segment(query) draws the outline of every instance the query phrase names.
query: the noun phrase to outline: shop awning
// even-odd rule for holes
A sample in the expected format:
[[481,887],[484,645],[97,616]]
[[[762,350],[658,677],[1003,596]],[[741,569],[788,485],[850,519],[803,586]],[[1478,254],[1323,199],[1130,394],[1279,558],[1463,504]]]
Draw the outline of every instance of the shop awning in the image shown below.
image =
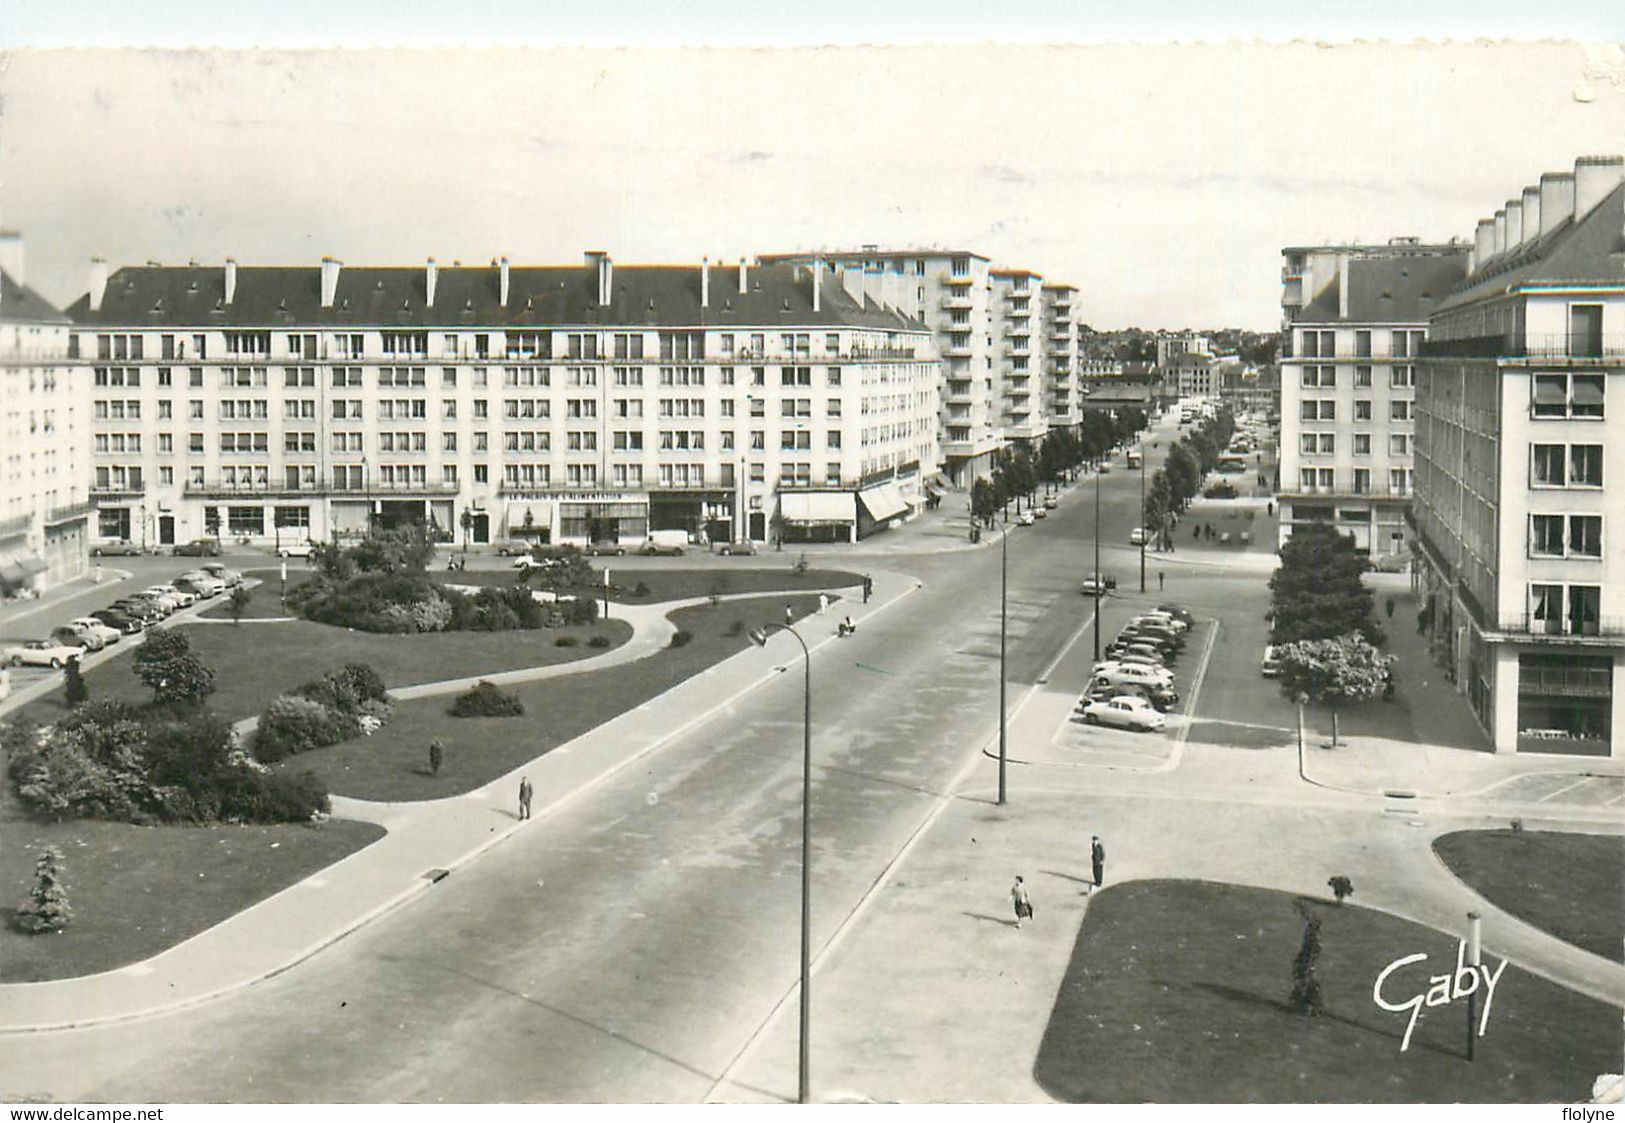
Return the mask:
[[1566,399],[1565,391],[1561,379],[1547,379],[1537,376],[1534,386],[1534,399],[1537,404],[1564,404]]
[[849,525],[856,521],[855,499],[851,492],[827,492],[823,493],[780,493],[780,514],[785,521],[801,524],[832,524]]
[[870,516],[875,522],[883,522],[908,512],[908,506],[894,484],[883,484],[859,493],[859,497]]
[[510,532],[524,528],[528,514],[532,528],[549,529],[552,522],[552,503],[545,501],[511,501],[506,504],[507,525]]
[[48,563],[37,555],[30,553],[16,554],[16,561],[26,575],[44,572],[49,568]]

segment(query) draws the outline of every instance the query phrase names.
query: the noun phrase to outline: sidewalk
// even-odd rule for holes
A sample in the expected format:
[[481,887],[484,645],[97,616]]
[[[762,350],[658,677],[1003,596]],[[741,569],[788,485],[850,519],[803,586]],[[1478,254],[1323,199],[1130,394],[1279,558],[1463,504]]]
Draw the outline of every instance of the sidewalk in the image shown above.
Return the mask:
[[[763,649],[750,648],[677,685],[651,701],[463,796],[426,803],[379,803],[334,797],[333,815],[378,823],[389,832],[381,840],[213,927],[145,961],[98,975],[48,982],[0,985],[0,1033],[66,1028],[116,1021],[189,1006],[252,984],[297,964],[350,932],[430,889],[436,882],[520,830],[515,801],[520,774],[529,777],[537,793],[534,815],[538,818],[589,791],[625,767],[700,724],[755,689],[778,678],[795,640],[778,636]],[[912,577],[876,569],[873,600],[865,606],[859,596],[840,604],[859,626],[918,588]],[[804,636],[814,656],[836,641],[832,613],[828,633]],[[423,684],[408,691],[438,693],[445,684]],[[573,670],[592,669],[585,662],[565,665]]]
[[46,612],[93,592],[132,578],[133,574],[128,571],[107,566],[102,568],[102,580],[98,583],[91,574],[50,588],[42,596],[18,601],[0,608],[0,635],[9,635],[21,623],[40,613]]

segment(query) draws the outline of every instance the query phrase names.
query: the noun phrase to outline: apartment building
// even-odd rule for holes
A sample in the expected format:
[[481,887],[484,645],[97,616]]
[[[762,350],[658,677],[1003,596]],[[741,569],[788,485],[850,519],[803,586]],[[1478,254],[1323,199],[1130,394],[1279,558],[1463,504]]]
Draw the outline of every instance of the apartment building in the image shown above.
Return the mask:
[[998,392],[1000,429],[1003,445],[1028,444],[1048,434],[1049,426],[1046,393],[1046,338],[1043,320],[1043,277],[1025,269],[995,269],[990,272],[993,296],[991,319],[994,381]]
[[1042,286],[1045,362],[1045,402],[1050,430],[1076,427],[1081,421],[1081,386],[1078,368],[1078,326],[1073,315],[1078,289],[1069,284],[1047,283]]
[[84,574],[87,564],[86,528],[89,515],[89,396],[83,374],[69,361],[71,321],[25,284],[24,242],[15,231],[0,231],[0,596],[40,591]]
[[1292,247],[1283,250],[1283,336],[1280,366],[1280,542],[1284,543],[1300,524],[1332,521],[1374,557],[1407,553],[1405,512],[1412,492],[1416,360],[1432,314],[1466,273],[1468,250],[1464,244],[1425,245],[1404,237],[1384,245]]
[[1182,356],[1189,354],[1211,355],[1213,351],[1211,340],[1206,335],[1194,333],[1159,334],[1156,338],[1156,365],[1164,369],[1172,370]]
[[1434,310],[1418,371],[1415,529],[1428,607],[1423,618],[1431,647],[1499,751],[1625,755],[1625,628],[1625,472],[1620,435],[1625,407],[1625,158],[1582,157],[1571,170],[1543,175],[1477,224],[1469,274]]
[[90,291],[70,308],[75,356],[91,371],[97,534],[161,546],[213,533],[259,544],[361,533],[373,525],[428,524],[446,538],[639,545],[653,529],[681,529],[716,540],[852,540],[910,514],[937,468],[938,361],[930,328],[891,305],[855,300],[818,270],[792,265],[619,266],[597,251],[580,266],[398,267],[358,268],[327,258],[317,267],[157,266],[119,269],[93,262]]

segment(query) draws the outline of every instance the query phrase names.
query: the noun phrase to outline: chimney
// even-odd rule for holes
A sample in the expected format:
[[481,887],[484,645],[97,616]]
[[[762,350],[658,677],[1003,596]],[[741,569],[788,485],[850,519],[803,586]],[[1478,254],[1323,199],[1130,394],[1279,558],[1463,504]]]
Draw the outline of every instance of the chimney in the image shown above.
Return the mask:
[[426,261],[425,281],[426,305],[432,308],[435,302],[437,279],[437,266],[434,257],[429,257]]
[[509,260],[504,255],[499,262],[499,304],[504,307],[508,306],[510,287],[510,279]]
[[1571,216],[1575,195],[1575,177],[1571,172],[1544,173],[1539,180],[1540,206],[1540,234],[1545,235]]
[[1494,220],[1486,218],[1478,221],[1475,233],[1475,256],[1478,267],[1482,269],[1494,256]]
[[224,301],[225,305],[231,305],[234,300],[237,281],[237,264],[234,259],[226,258],[224,266]]
[[1508,247],[1507,238],[1507,217],[1505,209],[1496,211],[1493,222],[1493,253],[1498,256],[1504,253]]
[[105,259],[98,257],[91,259],[89,282],[89,296],[88,307],[91,312],[99,311],[102,305],[108,281],[108,267]]
[[1625,178],[1625,156],[1585,156],[1577,159],[1575,166],[1575,192],[1573,213],[1576,221],[1586,215]]
[[610,303],[612,290],[612,266],[607,252],[595,250],[585,252],[585,264],[590,269],[596,269],[597,303],[601,306],[606,306]]
[[24,246],[22,235],[15,231],[0,231],[0,267],[19,286],[25,285],[24,266]]
[[1506,245],[1508,250],[1516,249],[1524,240],[1522,205],[1521,198],[1507,201],[1505,209],[1506,223]]
[[1523,235],[1523,241],[1528,242],[1535,240],[1541,232],[1541,215],[1540,192],[1538,186],[1526,186],[1521,193],[1521,212]]
[[747,261],[743,256],[740,260],[738,278],[738,290],[740,294],[746,294],[748,291],[748,284]]
[[709,257],[702,257],[701,274],[700,302],[702,308],[709,308]]
[[331,257],[323,257],[321,264],[321,307],[330,309],[334,305],[337,286],[342,265],[340,261]]
[[821,260],[815,258],[812,265],[812,307],[814,312],[819,312],[821,308],[821,281],[823,270],[823,264]]
[[1339,256],[1338,263],[1339,293],[1339,319],[1347,319],[1350,313],[1350,284],[1349,275],[1350,257],[1346,254]]

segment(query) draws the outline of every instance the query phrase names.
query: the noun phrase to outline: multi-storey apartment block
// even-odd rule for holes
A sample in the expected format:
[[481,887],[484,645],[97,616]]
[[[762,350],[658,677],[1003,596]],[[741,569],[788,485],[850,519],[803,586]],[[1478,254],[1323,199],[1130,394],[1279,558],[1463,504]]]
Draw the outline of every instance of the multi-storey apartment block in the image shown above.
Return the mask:
[[1000,401],[1000,429],[1004,444],[1028,443],[1047,434],[1049,427],[1045,389],[1046,373],[1045,369],[1046,341],[1043,322],[1042,277],[1028,270],[997,269],[992,271],[992,367]]
[[1499,751],[1572,752],[1619,756],[1625,748],[1625,583],[1625,446],[1619,437],[1625,416],[1625,161],[1618,157],[1579,159],[1572,171],[1545,175],[1478,224],[1470,273],[1435,310],[1418,370],[1415,524],[1427,598],[1423,620],[1436,653]]
[[1045,349],[1045,394],[1049,425],[1052,430],[1077,426],[1081,420],[1081,387],[1078,368],[1078,344],[1077,325],[1073,314],[1077,291],[1074,286],[1065,284],[1044,284],[1042,290]]
[[541,267],[348,267],[326,258],[319,268],[155,267],[93,270],[90,292],[71,307],[78,357],[92,376],[98,532],[161,545],[211,533],[262,543],[357,533],[371,525],[413,522],[479,542],[501,537],[638,546],[652,529],[682,529],[718,540],[849,540],[908,514],[937,468],[938,361],[929,327],[889,305],[858,301],[818,270],[792,266],[620,266],[594,252],[583,267]]
[[69,362],[70,320],[24,284],[23,240],[17,233],[0,231],[0,596],[33,591],[82,575],[86,568],[90,431],[86,374]]
[[1292,247],[1283,251],[1283,339],[1281,356],[1280,541],[1284,543],[1299,524],[1331,521],[1373,555],[1399,555],[1407,552],[1405,514],[1411,493],[1416,359],[1431,315],[1466,272],[1468,251],[1464,245],[1423,245],[1412,239],[1397,239],[1384,246]]

